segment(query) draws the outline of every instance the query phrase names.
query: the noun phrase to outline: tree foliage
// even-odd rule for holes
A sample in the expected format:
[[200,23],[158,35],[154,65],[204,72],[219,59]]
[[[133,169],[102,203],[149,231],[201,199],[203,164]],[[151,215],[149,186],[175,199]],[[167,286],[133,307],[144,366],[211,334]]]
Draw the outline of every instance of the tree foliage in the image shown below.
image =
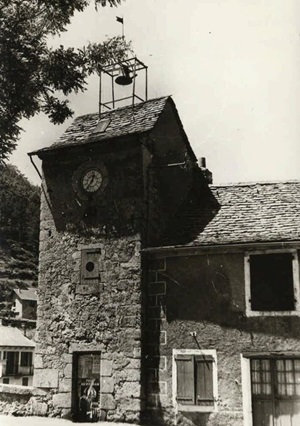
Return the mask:
[[0,165],[0,243],[4,240],[10,240],[14,241],[24,248],[30,250],[37,255],[38,251],[39,229],[39,215],[40,191],[38,187],[33,185],[19,172],[15,166],[9,165]]
[[[76,11],[82,12],[89,4],[90,0],[2,0],[0,7],[0,163],[6,159],[16,146],[21,130],[18,124],[22,118],[29,118],[40,112],[45,112],[53,123],[58,124],[62,122],[73,114],[68,102],[64,97],[71,93],[85,90],[86,80],[89,75],[100,70],[106,64],[122,60],[128,54],[129,44],[121,37],[115,37],[98,44],[90,44],[80,49],[59,47],[55,49],[48,46],[47,42],[50,36],[58,35],[64,31]],[[95,6],[115,6],[122,0],[95,0]]]
[[40,191],[38,187],[33,185],[18,171],[16,167],[9,165],[0,165],[0,318],[11,315],[11,295],[12,289],[19,288],[28,288],[37,285],[38,244],[39,238],[39,221]]

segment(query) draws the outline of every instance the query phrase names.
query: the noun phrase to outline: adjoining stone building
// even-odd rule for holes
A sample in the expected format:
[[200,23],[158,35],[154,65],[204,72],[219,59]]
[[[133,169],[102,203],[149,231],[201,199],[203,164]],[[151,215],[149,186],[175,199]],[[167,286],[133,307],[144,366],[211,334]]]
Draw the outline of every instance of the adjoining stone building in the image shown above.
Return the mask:
[[35,153],[42,160],[43,174],[36,353],[35,362],[35,386],[47,390],[48,414],[71,416],[78,421],[105,419],[115,421],[206,425],[269,425],[288,417],[292,426],[298,424],[300,388],[299,294],[300,182],[212,186],[210,173],[203,162],[199,165],[185,133],[173,101],[169,96],[110,111],[99,118],[97,114],[79,117],[56,143]]
[[156,329],[152,336],[153,358],[148,373],[148,403],[153,409],[152,413],[157,420],[174,422],[179,424],[253,426],[300,425],[300,336],[299,259],[300,237],[300,182],[255,183],[210,186],[210,196],[204,202],[200,197],[198,203],[187,203],[176,213],[160,246],[145,249],[148,259],[148,330]]

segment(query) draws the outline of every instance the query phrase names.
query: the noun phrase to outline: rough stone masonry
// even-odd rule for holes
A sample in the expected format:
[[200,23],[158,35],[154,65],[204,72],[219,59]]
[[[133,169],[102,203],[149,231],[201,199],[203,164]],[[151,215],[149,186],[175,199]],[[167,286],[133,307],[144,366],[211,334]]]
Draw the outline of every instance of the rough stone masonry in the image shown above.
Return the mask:
[[[43,409],[44,415],[78,418],[84,398],[91,391],[99,392],[95,406],[101,420],[137,422],[145,410],[146,394],[151,391],[145,385],[152,351],[146,341],[152,338],[152,328],[146,329],[147,301],[146,268],[141,254],[143,247],[157,243],[170,217],[190,192],[196,165],[196,159],[184,132],[173,101],[169,98],[162,98],[108,112],[108,126],[104,133],[94,134],[98,121],[95,115],[80,117],[52,147],[37,152],[43,163],[43,178],[41,210],[39,287],[37,321],[38,327],[35,366],[35,386],[46,393],[37,399],[35,406]],[[99,367],[100,384],[96,386],[93,378],[86,381],[79,394],[78,384],[86,374],[85,369],[90,369],[92,376],[97,373]],[[85,356],[101,357],[93,366],[82,363]]]
[[[139,178],[134,150],[126,153],[115,153],[111,156],[106,154],[105,162],[110,174],[110,184],[107,189],[105,200],[101,199],[98,208],[103,215],[102,226],[78,226],[79,218],[82,212],[76,204],[69,178],[79,164],[78,160],[61,162],[61,158],[44,162],[44,188],[47,188],[42,198],[41,215],[39,289],[38,324],[38,341],[35,360],[35,386],[49,391],[47,395],[48,413],[69,417],[72,405],[72,391],[73,357],[75,353],[98,351],[101,355],[100,387],[101,391],[100,409],[102,419],[134,421],[138,420],[141,408],[140,387],[141,324],[141,283],[140,235],[136,230],[140,212],[137,208],[132,215],[132,206],[138,206],[136,195],[139,191]],[[85,281],[83,275],[84,263],[91,254],[98,277],[90,282]],[[131,167],[137,174],[133,187],[126,188],[121,180],[122,167],[127,169]],[[120,191],[127,192],[128,196],[121,199],[115,196]],[[73,217],[64,216],[64,211],[72,210]],[[69,181],[69,185],[60,186],[62,181]],[[114,167],[115,162],[119,162],[121,167]]]

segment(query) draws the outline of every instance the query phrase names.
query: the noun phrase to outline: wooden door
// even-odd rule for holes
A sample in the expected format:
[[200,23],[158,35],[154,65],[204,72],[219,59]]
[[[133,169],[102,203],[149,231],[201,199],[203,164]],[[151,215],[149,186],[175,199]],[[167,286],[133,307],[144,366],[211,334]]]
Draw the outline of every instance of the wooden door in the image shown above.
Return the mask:
[[100,397],[100,353],[94,353],[82,353],[74,354],[73,375],[73,408],[74,420],[80,422],[95,422],[99,421],[100,415],[101,404]]
[[251,376],[252,398],[253,426],[300,426],[300,359],[292,358],[283,358],[279,359],[271,358],[260,358],[256,359],[251,359]]

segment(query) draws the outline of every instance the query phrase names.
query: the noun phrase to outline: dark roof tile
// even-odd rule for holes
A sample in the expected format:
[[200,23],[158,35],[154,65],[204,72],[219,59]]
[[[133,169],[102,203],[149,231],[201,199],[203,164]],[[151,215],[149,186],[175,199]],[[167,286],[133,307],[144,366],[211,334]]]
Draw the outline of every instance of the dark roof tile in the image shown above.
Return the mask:
[[59,139],[50,146],[31,153],[35,154],[66,147],[100,141],[127,135],[146,132],[152,129],[155,125],[169,98],[168,96],[139,103],[133,106],[131,105],[112,110],[101,115],[101,120],[111,119],[108,125],[104,132],[94,132],[99,121],[99,116],[97,113],[84,115],[77,118],[73,122]]
[[169,230],[163,241],[163,245],[182,245],[193,246],[244,243],[296,241],[300,241],[300,181],[290,181],[288,182],[278,182],[252,183],[211,186],[209,195],[205,197],[206,201],[202,200],[200,204],[194,203],[188,203],[177,213]]

